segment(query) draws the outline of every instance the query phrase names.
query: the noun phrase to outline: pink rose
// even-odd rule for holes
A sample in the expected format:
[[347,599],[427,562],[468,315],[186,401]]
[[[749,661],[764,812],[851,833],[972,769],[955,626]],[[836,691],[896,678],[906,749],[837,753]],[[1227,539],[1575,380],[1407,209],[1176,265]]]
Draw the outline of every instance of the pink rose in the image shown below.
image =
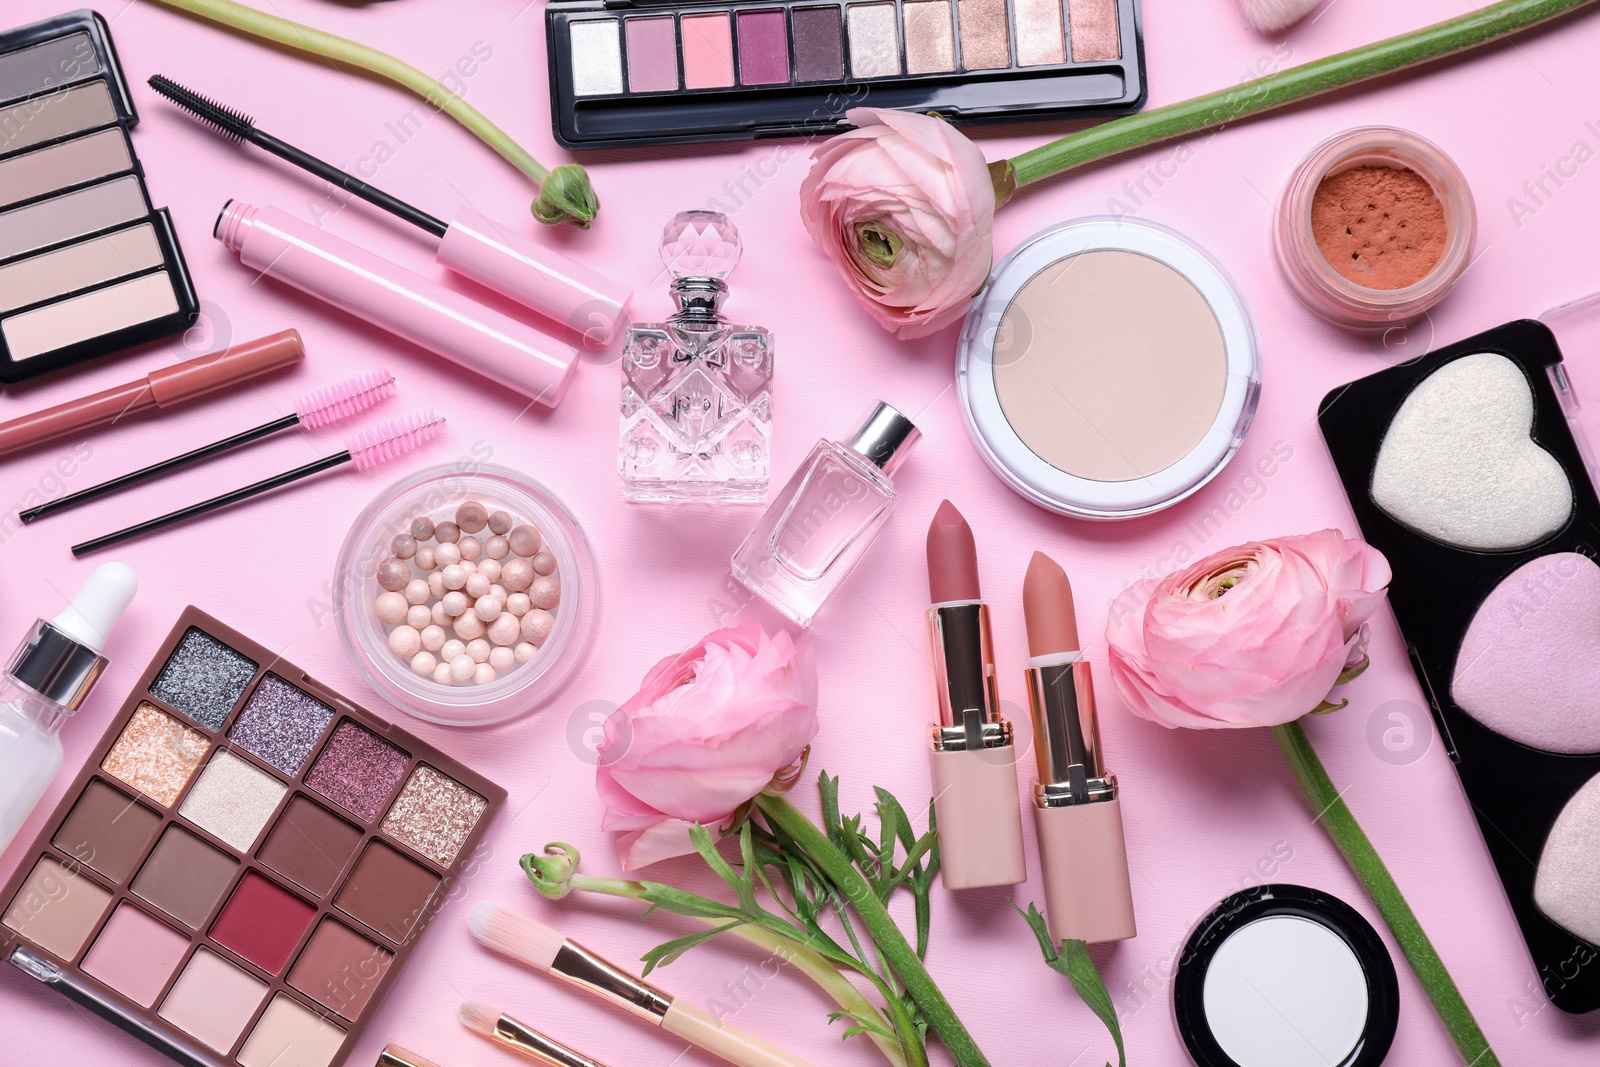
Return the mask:
[[973,143],[940,118],[893,110],[854,108],[845,117],[857,127],[825,141],[813,154],[814,163],[801,188],[801,215],[812,238],[844,276],[875,320],[902,340],[931,334],[963,316],[986,280],[992,261],[992,229],[996,195],[984,155]]
[[1317,709],[1348,670],[1356,674],[1365,662],[1365,624],[1382,600],[1392,572],[1382,554],[1365,543],[1333,530],[1249,544],[1214,555],[1158,582],[1145,580],[1125,590],[1114,602],[1107,627],[1111,672],[1116,688],[1135,715],[1170,727],[1231,728],[1280,725]]
[[660,661],[647,675],[640,690],[605,721],[596,778],[597,791],[607,808],[603,827],[623,832],[617,847],[624,870],[632,870],[657,861],[694,852],[688,831],[697,823],[714,829],[798,762],[817,731],[815,665],[809,649],[797,649],[786,630],[769,636],[757,623],[716,631],[688,650]]

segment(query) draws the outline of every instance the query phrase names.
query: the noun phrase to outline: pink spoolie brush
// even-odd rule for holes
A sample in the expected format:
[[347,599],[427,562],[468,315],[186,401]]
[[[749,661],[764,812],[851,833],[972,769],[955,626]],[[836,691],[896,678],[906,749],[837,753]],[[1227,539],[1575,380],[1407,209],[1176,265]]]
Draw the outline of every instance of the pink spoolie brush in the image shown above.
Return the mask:
[[176,470],[196,464],[258,440],[297,426],[319,428],[361,412],[394,394],[395,378],[386,371],[378,370],[347,379],[304,395],[297,402],[294,413],[226,438],[53,500],[18,514],[22,522],[27,523],[156,478]]
[[346,463],[354,463],[358,471],[364,471],[409,453],[435,436],[445,420],[431,412],[384,423],[356,435],[347,441],[345,450],[297,468],[130,527],[72,546],[73,556],[81,556],[225,507]]

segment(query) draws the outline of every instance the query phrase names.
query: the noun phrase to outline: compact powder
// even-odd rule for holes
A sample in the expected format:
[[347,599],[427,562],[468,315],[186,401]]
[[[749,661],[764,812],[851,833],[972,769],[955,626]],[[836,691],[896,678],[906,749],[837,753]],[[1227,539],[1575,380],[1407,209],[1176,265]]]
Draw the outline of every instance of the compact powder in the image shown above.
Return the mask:
[[1036,274],[1018,293],[1004,314],[993,354],[995,386],[1007,419],[1025,444],[1044,461],[1069,474],[1100,481],[1133,481],[1170,467],[1194,449],[1211,428],[1221,406],[1228,376],[1227,355],[1219,323],[1204,295],[1181,273],[1148,255],[1118,250],[1095,250],[1071,256]]
[[1371,289],[1394,290],[1416,284],[1432,273],[1444,256],[1449,236],[1445,207],[1426,178],[1414,170],[1399,166],[1359,165],[1324,176],[1311,199],[1312,235],[1321,253],[1336,272],[1354,283]]

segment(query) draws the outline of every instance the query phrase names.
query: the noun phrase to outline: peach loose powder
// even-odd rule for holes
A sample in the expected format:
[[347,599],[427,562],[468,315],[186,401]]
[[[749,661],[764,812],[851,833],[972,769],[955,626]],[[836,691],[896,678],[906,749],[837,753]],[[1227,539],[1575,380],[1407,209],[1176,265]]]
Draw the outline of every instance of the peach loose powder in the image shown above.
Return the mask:
[[1364,288],[1392,290],[1408,287],[1428,277],[1443,258],[1449,234],[1444,207],[1426,178],[1410,168],[1364,164],[1324,177],[1313,196],[1311,207],[1312,235],[1322,255],[1339,274]]

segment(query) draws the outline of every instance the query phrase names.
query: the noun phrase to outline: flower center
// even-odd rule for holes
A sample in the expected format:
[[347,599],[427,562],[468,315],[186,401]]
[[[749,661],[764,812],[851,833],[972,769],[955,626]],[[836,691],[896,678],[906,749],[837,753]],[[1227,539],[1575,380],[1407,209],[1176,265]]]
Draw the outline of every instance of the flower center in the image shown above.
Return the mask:
[[878,221],[860,223],[857,228],[857,247],[863,259],[872,266],[881,269],[889,269],[893,267],[903,244],[901,238]]

